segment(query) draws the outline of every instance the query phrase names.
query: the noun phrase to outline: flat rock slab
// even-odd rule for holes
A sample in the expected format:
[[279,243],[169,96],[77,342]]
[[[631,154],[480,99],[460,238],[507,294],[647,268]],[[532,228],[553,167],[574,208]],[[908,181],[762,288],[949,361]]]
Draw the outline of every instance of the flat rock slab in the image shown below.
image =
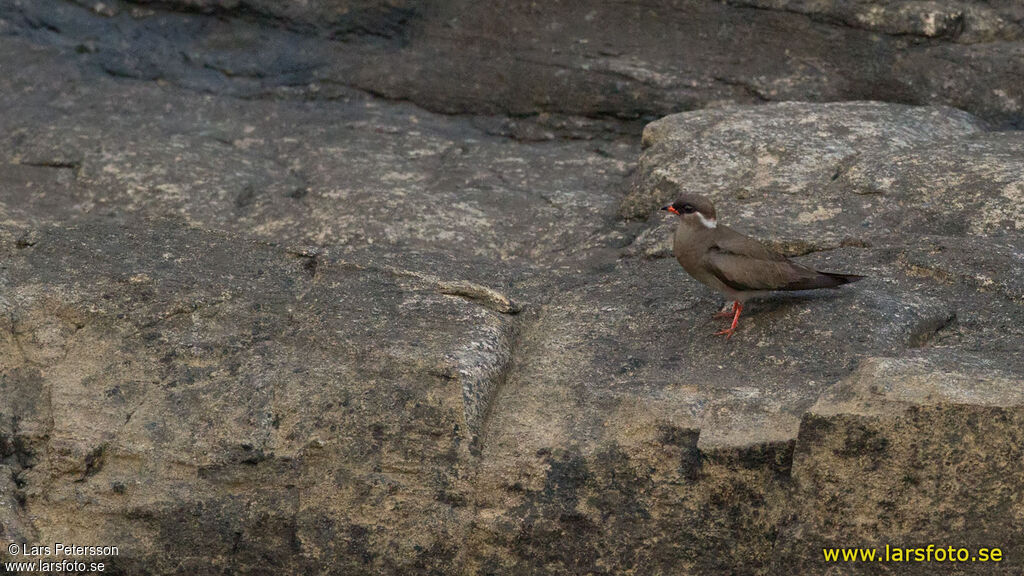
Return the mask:
[[440,254],[458,261],[480,263],[479,279],[511,276],[502,270],[534,266],[584,268],[596,255],[612,258],[626,237],[614,228],[616,210],[637,152],[632,141],[589,142],[569,140],[529,143],[487,133],[470,119],[441,116],[407,104],[385,105],[363,96],[324,105],[298,102],[240,101],[89,74],[59,58],[59,51],[1,35],[3,69],[17,69],[27,61],[44,74],[17,73],[4,77],[3,103],[9,112],[0,119],[0,181],[6,192],[0,199],[0,217],[10,222],[72,222],[90,214],[121,221],[142,214],[180,216],[195,226],[239,232],[295,246],[330,246],[337,252],[370,252],[389,255],[411,254],[412,262]]
[[[524,434],[537,435],[536,449],[552,449],[568,437],[586,440],[581,446],[598,446],[641,425],[653,429],[663,425],[700,429],[700,447],[709,449],[719,444],[743,446],[789,440],[795,436],[801,415],[826,388],[850,372],[862,356],[919,347],[955,318],[952,304],[898,283],[872,279],[834,293],[809,293],[749,304],[741,321],[741,332],[730,342],[712,334],[729,323],[710,318],[722,301],[686,279],[675,263],[663,260],[651,262],[625,262],[597,283],[552,298],[523,333],[515,373],[502,393],[501,410],[492,418],[493,433],[500,433],[506,420],[522,417],[511,409],[527,402],[539,412],[513,425]],[[848,254],[838,251],[814,263],[869,261],[878,253]],[[516,443],[522,443],[524,437],[515,433]],[[660,424],[657,414],[667,415]]]

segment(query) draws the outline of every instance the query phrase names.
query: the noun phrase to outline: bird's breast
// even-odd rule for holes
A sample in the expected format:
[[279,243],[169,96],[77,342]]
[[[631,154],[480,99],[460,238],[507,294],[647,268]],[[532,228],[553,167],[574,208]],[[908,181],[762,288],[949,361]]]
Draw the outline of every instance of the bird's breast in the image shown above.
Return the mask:
[[675,257],[684,270],[695,279],[714,290],[726,293],[731,291],[716,276],[707,269],[704,258],[711,244],[712,238],[704,231],[695,231],[681,223],[677,228],[673,240],[673,249]]

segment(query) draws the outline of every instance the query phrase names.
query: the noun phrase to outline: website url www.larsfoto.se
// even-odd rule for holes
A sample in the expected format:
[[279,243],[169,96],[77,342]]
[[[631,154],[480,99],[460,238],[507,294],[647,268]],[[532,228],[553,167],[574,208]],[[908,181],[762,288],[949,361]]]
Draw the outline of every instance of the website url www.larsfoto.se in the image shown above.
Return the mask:
[[887,546],[883,549],[869,548],[823,548],[825,562],[1000,562],[1004,558],[1000,548],[980,548],[975,551],[965,548],[957,548],[952,546],[940,547],[931,544],[926,547],[908,548]]

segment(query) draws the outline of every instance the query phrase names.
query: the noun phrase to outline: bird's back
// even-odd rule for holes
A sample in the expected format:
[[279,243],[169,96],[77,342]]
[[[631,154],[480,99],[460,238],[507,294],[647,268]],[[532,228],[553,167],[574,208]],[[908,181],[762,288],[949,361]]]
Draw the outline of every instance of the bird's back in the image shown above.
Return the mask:
[[832,288],[858,280],[861,276],[818,272],[811,268],[792,262],[788,258],[757,241],[725,226],[695,230],[680,224],[674,237],[674,251],[679,262],[688,273],[700,282],[733,298],[756,295],[772,291]]

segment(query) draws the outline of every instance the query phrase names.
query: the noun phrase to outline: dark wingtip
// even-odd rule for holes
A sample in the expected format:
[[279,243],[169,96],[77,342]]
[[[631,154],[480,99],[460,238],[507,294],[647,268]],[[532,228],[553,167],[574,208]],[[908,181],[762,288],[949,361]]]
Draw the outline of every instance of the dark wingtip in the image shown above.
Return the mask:
[[823,272],[822,274],[834,279],[838,282],[837,286],[838,285],[846,284],[856,282],[867,277],[863,275],[847,274],[843,274]]

